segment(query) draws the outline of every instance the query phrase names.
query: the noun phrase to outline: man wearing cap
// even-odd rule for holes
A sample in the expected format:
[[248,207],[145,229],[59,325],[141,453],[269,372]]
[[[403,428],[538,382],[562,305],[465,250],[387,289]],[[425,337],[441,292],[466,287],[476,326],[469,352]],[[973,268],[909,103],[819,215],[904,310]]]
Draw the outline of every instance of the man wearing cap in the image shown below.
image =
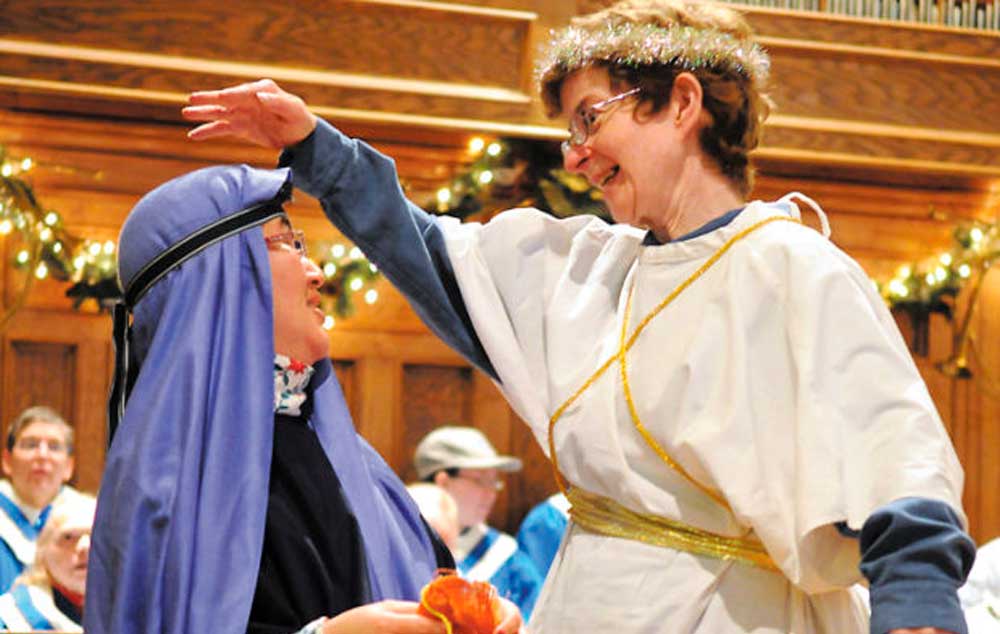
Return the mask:
[[498,454],[482,432],[472,427],[445,426],[431,432],[418,444],[415,454],[415,467],[419,478],[436,484],[450,494],[457,503],[460,531],[453,553],[461,575],[469,580],[488,581],[496,587],[501,595],[517,604],[526,620],[529,617],[544,579],[529,558],[519,550],[515,538],[484,523],[504,486],[499,473],[519,471],[523,464],[515,457]]

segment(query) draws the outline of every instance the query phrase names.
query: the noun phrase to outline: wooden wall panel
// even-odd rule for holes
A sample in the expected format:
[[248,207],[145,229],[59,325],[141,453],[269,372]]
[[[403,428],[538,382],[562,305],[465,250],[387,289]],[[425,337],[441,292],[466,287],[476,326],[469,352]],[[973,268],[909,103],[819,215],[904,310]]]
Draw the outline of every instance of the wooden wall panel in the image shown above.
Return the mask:
[[6,438],[9,423],[19,412],[32,405],[47,405],[66,417],[75,410],[74,393],[78,357],[75,345],[63,343],[8,339],[6,343],[4,373],[4,414],[3,437]]
[[[242,0],[236,3],[208,3],[191,0],[149,0],[140,6],[109,0],[58,0],[40,9],[31,3],[10,5],[0,19],[0,32],[22,41],[37,41],[147,55],[152,53],[185,58],[218,59],[255,65],[276,65],[319,70],[333,68],[345,73],[521,88],[524,41],[532,18],[531,13],[454,4],[350,0],[313,2],[300,0],[276,3],[265,0]],[[126,85],[149,76],[144,72]],[[138,64],[143,58],[122,57]],[[451,62],[458,55],[467,63]]]
[[[532,95],[531,67],[549,27],[560,25],[573,14],[609,4],[606,0],[499,1],[475,3],[380,0],[274,4],[251,0],[209,6],[190,0],[169,3],[159,0],[141,7],[112,0],[48,0],[14,6],[0,18],[0,101],[11,107],[111,114],[177,121],[177,108],[190,91],[269,75],[304,97],[321,114],[339,122],[397,128],[390,134],[405,137],[414,129],[470,133],[480,131],[556,139],[563,135],[560,124],[547,120]],[[759,155],[771,160],[815,167],[837,162],[886,176],[919,172],[984,180],[1000,178],[1000,136],[991,124],[1000,117],[1000,66],[995,35],[938,27],[741,6],[773,57],[773,90],[778,107]],[[148,16],[161,9],[170,18],[153,20]]]
[[835,47],[853,47],[900,51],[900,53],[949,55],[956,59],[967,58],[1000,59],[1000,40],[993,33],[935,27],[930,25],[884,21],[836,15],[778,10],[756,7],[748,10],[752,24],[759,35],[771,41],[793,37],[797,40],[804,40]]
[[974,512],[973,534],[982,541],[1000,536],[1000,275],[994,271],[987,276],[980,294],[980,300],[973,318],[971,359],[973,378],[965,381],[958,394],[968,402],[965,408],[965,423],[968,442],[964,448],[964,463],[967,473],[967,488],[968,505]]
[[93,315],[51,312],[27,308],[19,312],[3,335],[3,389],[0,405],[4,428],[25,407],[36,404],[47,404],[55,407],[75,429],[77,461],[74,483],[84,490],[95,491],[99,483],[104,460],[106,437],[105,400],[109,383],[111,358],[109,346],[110,324],[105,318]]
[[[140,8],[111,0],[93,2],[57,0],[43,7],[32,5],[0,16],[0,83],[29,94],[61,94],[66,107],[75,107],[64,97],[78,91],[119,113],[113,102],[123,98],[150,103],[179,103],[187,92],[198,87],[211,88],[269,75],[318,105],[329,104],[348,117],[373,120],[372,113],[381,112],[398,121],[430,117],[446,127],[469,117],[469,106],[476,108],[471,118],[496,122],[529,119],[534,108],[529,95],[532,27],[538,15],[531,11],[448,3],[381,0],[272,3],[255,0],[209,6],[193,0],[169,3],[158,0]],[[158,11],[170,18],[153,20],[149,17]],[[162,110],[158,118],[177,119]]]
[[[974,315],[972,332],[976,344],[975,351],[969,353],[972,379],[951,378],[942,372],[938,366],[954,354],[953,342],[956,326],[939,315],[933,315],[930,322],[929,351],[926,357],[916,356],[915,360],[950,435],[965,473],[964,506],[969,519],[970,531],[977,542],[982,543],[1000,535],[1000,417],[1000,322],[1000,275],[994,272],[989,275],[984,283],[979,304]],[[897,314],[897,320],[905,337],[912,332],[907,315]],[[964,316],[968,298],[963,295],[958,308],[959,319]]]
[[359,391],[357,385],[356,364],[352,361],[344,361],[333,359],[333,365],[335,374],[341,386],[347,404],[350,411],[357,411],[359,398]]
[[413,452],[419,442],[427,433],[443,425],[473,426],[473,371],[466,367],[435,366],[406,364],[403,369],[403,385],[402,396],[403,410],[400,431],[402,445],[407,450],[401,457],[401,473],[406,482],[417,480],[413,464]]
[[403,407],[402,396],[402,374],[399,359],[370,356],[365,356],[357,359],[358,373],[358,385],[361,395],[353,414],[357,429],[386,460],[396,470],[402,462],[403,448],[399,432],[399,417]]
[[[499,453],[525,458],[521,453],[515,453],[517,437],[528,432],[526,427],[511,410],[502,395],[489,378],[481,372],[477,371],[472,376],[471,394],[473,403],[473,410],[470,418],[471,424],[484,432]],[[524,475],[523,471],[502,475],[506,485],[505,491],[499,495],[490,516],[491,523],[513,533],[524,513],[521,508],[527,502],[522,496]]]

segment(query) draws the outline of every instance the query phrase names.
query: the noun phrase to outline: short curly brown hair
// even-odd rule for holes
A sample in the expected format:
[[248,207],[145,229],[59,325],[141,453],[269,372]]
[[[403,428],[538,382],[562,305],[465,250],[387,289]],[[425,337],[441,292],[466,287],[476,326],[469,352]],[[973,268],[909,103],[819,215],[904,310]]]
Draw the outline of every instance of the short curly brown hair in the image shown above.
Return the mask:
[[[570,64],[552,57],[546,67],[539,69],[540,94],[549,116],[554,117],[562,110],[560,91],[567,76],[586,67],[602,67],[607,69],[614,87],[641,87],[639,112],[656,113],[668,104],[676,75],[690,71],[698,80],[703,90],[703,104],[712,122],[700,132],[701,147],[745,198],[753,187],[754,172],[748,154],[759,145],[763,124],[773,105],[765,89],[766,72],[757,72],[730,59],[718,64],[712,59],[696,64],[682,55],[665,61],[658,59],[633,59],[626,51],[612,51],[597,58],[576,57]],[[706,41],[735,42],[739,53],[756,48],[752,30],[741,14],[728,8],[694,0],[624,0],[606,9],[573,19],[570,28],[590,34],[596,38],[602,37],[616,27],[640,25],[702,33]]]

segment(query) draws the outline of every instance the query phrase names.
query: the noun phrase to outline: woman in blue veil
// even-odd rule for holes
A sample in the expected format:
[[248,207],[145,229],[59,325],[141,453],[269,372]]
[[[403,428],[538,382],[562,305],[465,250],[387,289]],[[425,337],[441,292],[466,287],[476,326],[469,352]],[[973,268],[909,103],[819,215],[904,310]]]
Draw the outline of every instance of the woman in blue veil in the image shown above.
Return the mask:
[[[109,405],[110,443],[93,535],[84,622],[87,631],[104,633],[161,632],[444,632],[440,623],[416,614],[418,594],[438,567],[451,565],[450,556],[426,525],[399,479],[355,430],[331,364],[318,301],[319,271],[306,257],[301,233],[292,230],[282,208],[291,191],[289,170],[260,170],[241,165],[202,169],[170,181],[145,196],[128,216],[120,235],[119,276],[126,297],[115,313],[116,375]],[[520,619],[504,625],[516,632]]]

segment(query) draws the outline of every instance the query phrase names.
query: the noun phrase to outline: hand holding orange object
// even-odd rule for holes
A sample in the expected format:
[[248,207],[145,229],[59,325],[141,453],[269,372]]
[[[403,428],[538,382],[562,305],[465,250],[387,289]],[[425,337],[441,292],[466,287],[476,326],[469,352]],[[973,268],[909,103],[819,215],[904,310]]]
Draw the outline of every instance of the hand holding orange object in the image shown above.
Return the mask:
[[503,619],[503,609],[495,587],[487,582],[469,581],[459,577],[451,571],[444,571],[440,576],[425,586],[422,590],[420,612],[439,619],[444,623],[449,634],[492,634]]

